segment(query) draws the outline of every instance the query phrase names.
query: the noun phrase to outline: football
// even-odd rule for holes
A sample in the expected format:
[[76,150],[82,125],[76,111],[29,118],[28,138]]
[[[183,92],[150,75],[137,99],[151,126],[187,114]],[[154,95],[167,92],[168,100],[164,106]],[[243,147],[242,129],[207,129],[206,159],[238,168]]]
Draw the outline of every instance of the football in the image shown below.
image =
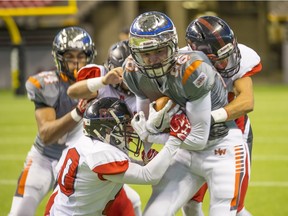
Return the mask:
[[[161,110],[167,103],[170,99],[169,97],[165,96],[159,98],[154,102],[156,102],[154,106],[154,109],[157,111]],[[173,104],[171,108],[172,110],[173,106],[174,108],[176,104],[173,102]]]
[[[161,110],[167,103],[170,99],[169,97],[165,96],[159,98],[154,102],[156,102],[154,106],[154,109],[157,111]],[[171,128],[167,128],[162,132],[167,133],[169,133],[170,129]],[[173,104],[170,110],[176,105],[173,101]]]

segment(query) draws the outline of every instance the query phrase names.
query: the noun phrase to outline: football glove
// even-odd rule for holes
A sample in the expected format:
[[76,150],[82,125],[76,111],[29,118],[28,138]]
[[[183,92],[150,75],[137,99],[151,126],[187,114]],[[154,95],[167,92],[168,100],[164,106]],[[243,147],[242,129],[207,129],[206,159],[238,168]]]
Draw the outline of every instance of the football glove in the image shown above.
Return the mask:
[[155,101],[149,104],[149,115],[148,119],[146,123],[146,127],[149,132],[154,133],[158,133],[162,132],[167,128],[169,128],[169,123],[172,116],[178,111],[180,106],[178,104],[172,108],[173,104],[172,100],[169,100],[165,106],[161,110],[157,112],[154,108]]
[[144,163],[144,164],[148,164],[159,152],[156,150],[152,148],[151,147],[147,153],[146,155],[144,149],[141,153],[141,157]]
[[171,118],[170,125],[170,135],[175,137],[181,140],[182,141],[184,141],[189,134],[191,130],[191,125],[188,118],[187,117],[184,113],[180,113],[182,114],[176,114]]
[[131,121],[131,124],[133,128],[138,135],[142,141],[146,141],[147,137],[148,137],[149,133],[146,128],[145,125],[146,125],[146,121],[145,116],[143,111],[139,111],[141,112],[136,113]]

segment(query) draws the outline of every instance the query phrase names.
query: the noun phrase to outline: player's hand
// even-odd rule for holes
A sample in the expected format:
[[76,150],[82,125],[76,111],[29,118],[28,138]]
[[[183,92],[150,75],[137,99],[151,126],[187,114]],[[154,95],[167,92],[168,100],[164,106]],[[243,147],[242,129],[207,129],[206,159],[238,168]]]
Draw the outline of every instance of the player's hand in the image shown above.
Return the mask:
[[83,117],[83,115],[85,111],[88,106],[90,101],[92,100],[90,99],[91,100],[84,99],[80,99],[75,109],[76,109],[77,114],[82,117]]
[[170,135],[175,137],[181,140],[182,141],[184,141],[190,132],[191,130],[191,125],[187,116],[183,113],[179,114],[175,114],[171,119],[170,124]]
[[123,79],[122,76],[123,72],[123,68],[122,67],[119,67],[115,68],[111,70],[104,76],[102,80],[103,84],[108,85],[106,84],[110,84],[112,85],[114,84],[118,84],[122,83]]
[[146,155],[144,150],[142,150],[141,155],[142,161],[143,159],[144,164],[148,164],[159,152],[156,150],[151,148],[147,153]]
[[178,111],[180,106],[178,104],[171,109],[171,108],[173,105],[172,99],[171,101],[170,99],[167,103],[161,110],[157,111],[154,108],[155,101],[149,104],[149,115],[148,119],[146,123],[146,127],[149,132],[154,133],[158,133],[162,132],[167,128],[169,128],[169,123],[172,116]]
[[131,121],[131,124],[135,131],[138,135],[142,141],[146,141],[147,137],[148,137],[149,133],[146,128],[145,126],[146,124],[146,119],[143,111],[139,111],[141,112],[136,113]]

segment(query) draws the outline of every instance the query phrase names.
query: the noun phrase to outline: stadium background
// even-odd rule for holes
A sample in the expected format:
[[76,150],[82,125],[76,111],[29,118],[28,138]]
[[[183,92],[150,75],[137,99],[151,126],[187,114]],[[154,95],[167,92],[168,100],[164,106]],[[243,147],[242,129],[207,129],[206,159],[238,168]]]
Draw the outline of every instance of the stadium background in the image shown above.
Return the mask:
[[[288,17],[286,13],[288,6],[288,2],[280,1],[136,1],[85,1],[67,0],[63,1],[53,0],[0,0],[0,97],[1,101],[0,112],[0,170],[0,216],[8,214],[18,176],[23,165],[26,155],[32,144],[36,131],[36,125],[33,112],[33,105],[25,96],[24,83],[28,76],[39,71],[53,68],[54,64],[51,54],[51,43],[56,33],[62,28],[67,26],[76,25],[83,27],[93,36],[98,54],[95,63],[102,64],[105,60],[109,46],[118,40],[119,34],[123,28],[128,27],[134,18],[140,13],[151,10],[156,10],[164,12],[172,18],[177,28],[180,46],[185,46],[185,30],[190,21],[200,14],[215,14],[226,20],[235,32],[238,42],[246,44],[256,50],[261,57],[263,65],[263,71],[253,78],[255,85],[255,111],[250,114],[255,138],[253,153],[251,184],[248,192],[246,204],[247,208],[257,216],[275,215],[280,216],[288,215],[288,209],[286,202],[288,195],[288,178],[286,174],[288,170],[287,141],[288,104],[287,100],[288,92],[288,50],[287,25]],[[140,193],[144,206],[150,194],[150,186],[133,186]],[[44,200],[37,212],[37,216],[42,215],[46,200]],[[209,202],[206,196],[205,209],[206,215]]]

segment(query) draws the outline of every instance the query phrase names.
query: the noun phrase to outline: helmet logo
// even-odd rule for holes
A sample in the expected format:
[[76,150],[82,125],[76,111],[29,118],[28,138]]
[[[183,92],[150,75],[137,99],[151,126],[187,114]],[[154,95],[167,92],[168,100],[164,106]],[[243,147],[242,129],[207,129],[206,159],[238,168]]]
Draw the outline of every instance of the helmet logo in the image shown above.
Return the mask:
[[140,18],[139,23],[142,27],[143,26],[146,30],[151,31],[155,30],[160,24],[161,26],[161,22],[159,25],[159,19],[154,15],[151,16],[143,17]]
[[83,41],[74,41],[76,42],[72,41],[68,41],[68,47],[80,49],[84,47],[84,45]]
[[228,56],[231,51],[233,51],[233,47],[234,48],[232,44],[233,43],[229,43],[217,51],[217,55],[220,57],[226,55],[224,56]]

